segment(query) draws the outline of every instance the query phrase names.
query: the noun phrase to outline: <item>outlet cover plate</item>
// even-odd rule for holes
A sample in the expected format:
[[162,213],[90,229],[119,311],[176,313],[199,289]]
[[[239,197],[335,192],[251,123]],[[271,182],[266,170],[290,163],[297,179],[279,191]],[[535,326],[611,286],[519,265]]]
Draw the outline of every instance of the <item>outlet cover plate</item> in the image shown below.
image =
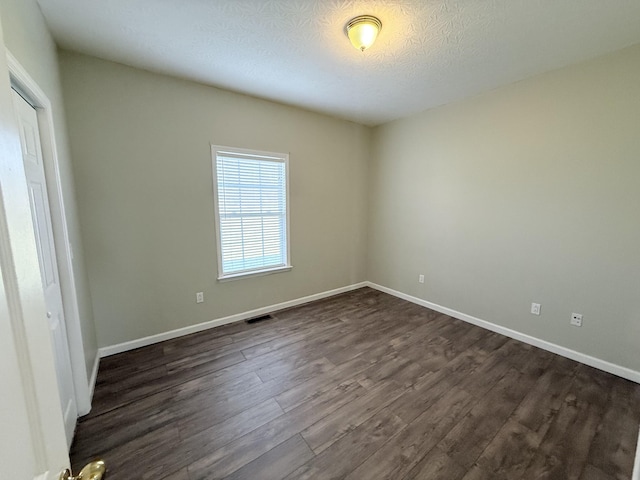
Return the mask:
[[583,315],[578,313],[572,313],[571,316],[571,322],[570,320],[571,325],[578,327],[582,326]]

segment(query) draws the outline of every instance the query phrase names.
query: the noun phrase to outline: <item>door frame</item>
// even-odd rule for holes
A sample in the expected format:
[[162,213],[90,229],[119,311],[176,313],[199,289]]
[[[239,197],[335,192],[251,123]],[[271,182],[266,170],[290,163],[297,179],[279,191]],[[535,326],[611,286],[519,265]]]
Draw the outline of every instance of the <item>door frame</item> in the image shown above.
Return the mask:
[[84,352],[75,277],[73,269],[73,254],[67,224],[54,128],[52,108],[49,98],[7,48],[6,55],[11,85],[35,108],[37,115],[49,202],[49,213],[51,217],[61,290],[71,365],[75,400],[79,416],[87,414],[91,408],[92,386],[94,382],[87,377],[86,367],[87,363]]
[[0,431],[0,462],[3,474],[16,479],[56,480],[61,470],[69,466],[69,460],[55,370],[52,344],[50,337],[27,186],[17,122],[14,113],[7,62],[4,55],[5,47],[0,17],[0,329],[0,358],[3,368],[3,381],[7,388],[0,397],[0,419],[6,428]]

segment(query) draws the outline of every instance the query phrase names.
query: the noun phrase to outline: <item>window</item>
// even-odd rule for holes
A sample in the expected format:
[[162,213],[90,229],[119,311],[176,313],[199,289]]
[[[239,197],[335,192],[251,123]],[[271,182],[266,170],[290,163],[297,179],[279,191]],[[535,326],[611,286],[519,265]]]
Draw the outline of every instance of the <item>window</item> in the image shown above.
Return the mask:
[[289,250],[288,206],[288,155],[216,146],[212,146],[214,181],[214,197],[218,246],[218,278],[223,279],[261,273],[273,272],[290,269]]

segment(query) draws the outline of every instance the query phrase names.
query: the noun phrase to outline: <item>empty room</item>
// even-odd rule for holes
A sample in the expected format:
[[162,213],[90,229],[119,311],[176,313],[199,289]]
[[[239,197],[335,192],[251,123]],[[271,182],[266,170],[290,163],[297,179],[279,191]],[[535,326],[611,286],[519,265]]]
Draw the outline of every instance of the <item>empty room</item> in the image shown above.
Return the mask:
[[140,479],[160,480],[253,479],[640,480],[640,3],[636,0],[137,0],[0,0],[0,359],[4,392],[0,396],[0,480]]

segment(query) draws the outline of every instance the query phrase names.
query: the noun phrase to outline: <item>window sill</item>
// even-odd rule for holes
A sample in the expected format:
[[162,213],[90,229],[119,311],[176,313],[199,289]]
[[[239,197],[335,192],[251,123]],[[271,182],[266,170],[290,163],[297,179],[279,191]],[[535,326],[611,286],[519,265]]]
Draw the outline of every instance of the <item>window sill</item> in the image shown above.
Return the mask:
[[246,272],[235,274],[230,274],[218,277],[218,281],[223,282],[237,280],[243,278],[251,277],[268,275],[292,270],[293,266],[290,265],[286,266],[274,268],[256,271]]

